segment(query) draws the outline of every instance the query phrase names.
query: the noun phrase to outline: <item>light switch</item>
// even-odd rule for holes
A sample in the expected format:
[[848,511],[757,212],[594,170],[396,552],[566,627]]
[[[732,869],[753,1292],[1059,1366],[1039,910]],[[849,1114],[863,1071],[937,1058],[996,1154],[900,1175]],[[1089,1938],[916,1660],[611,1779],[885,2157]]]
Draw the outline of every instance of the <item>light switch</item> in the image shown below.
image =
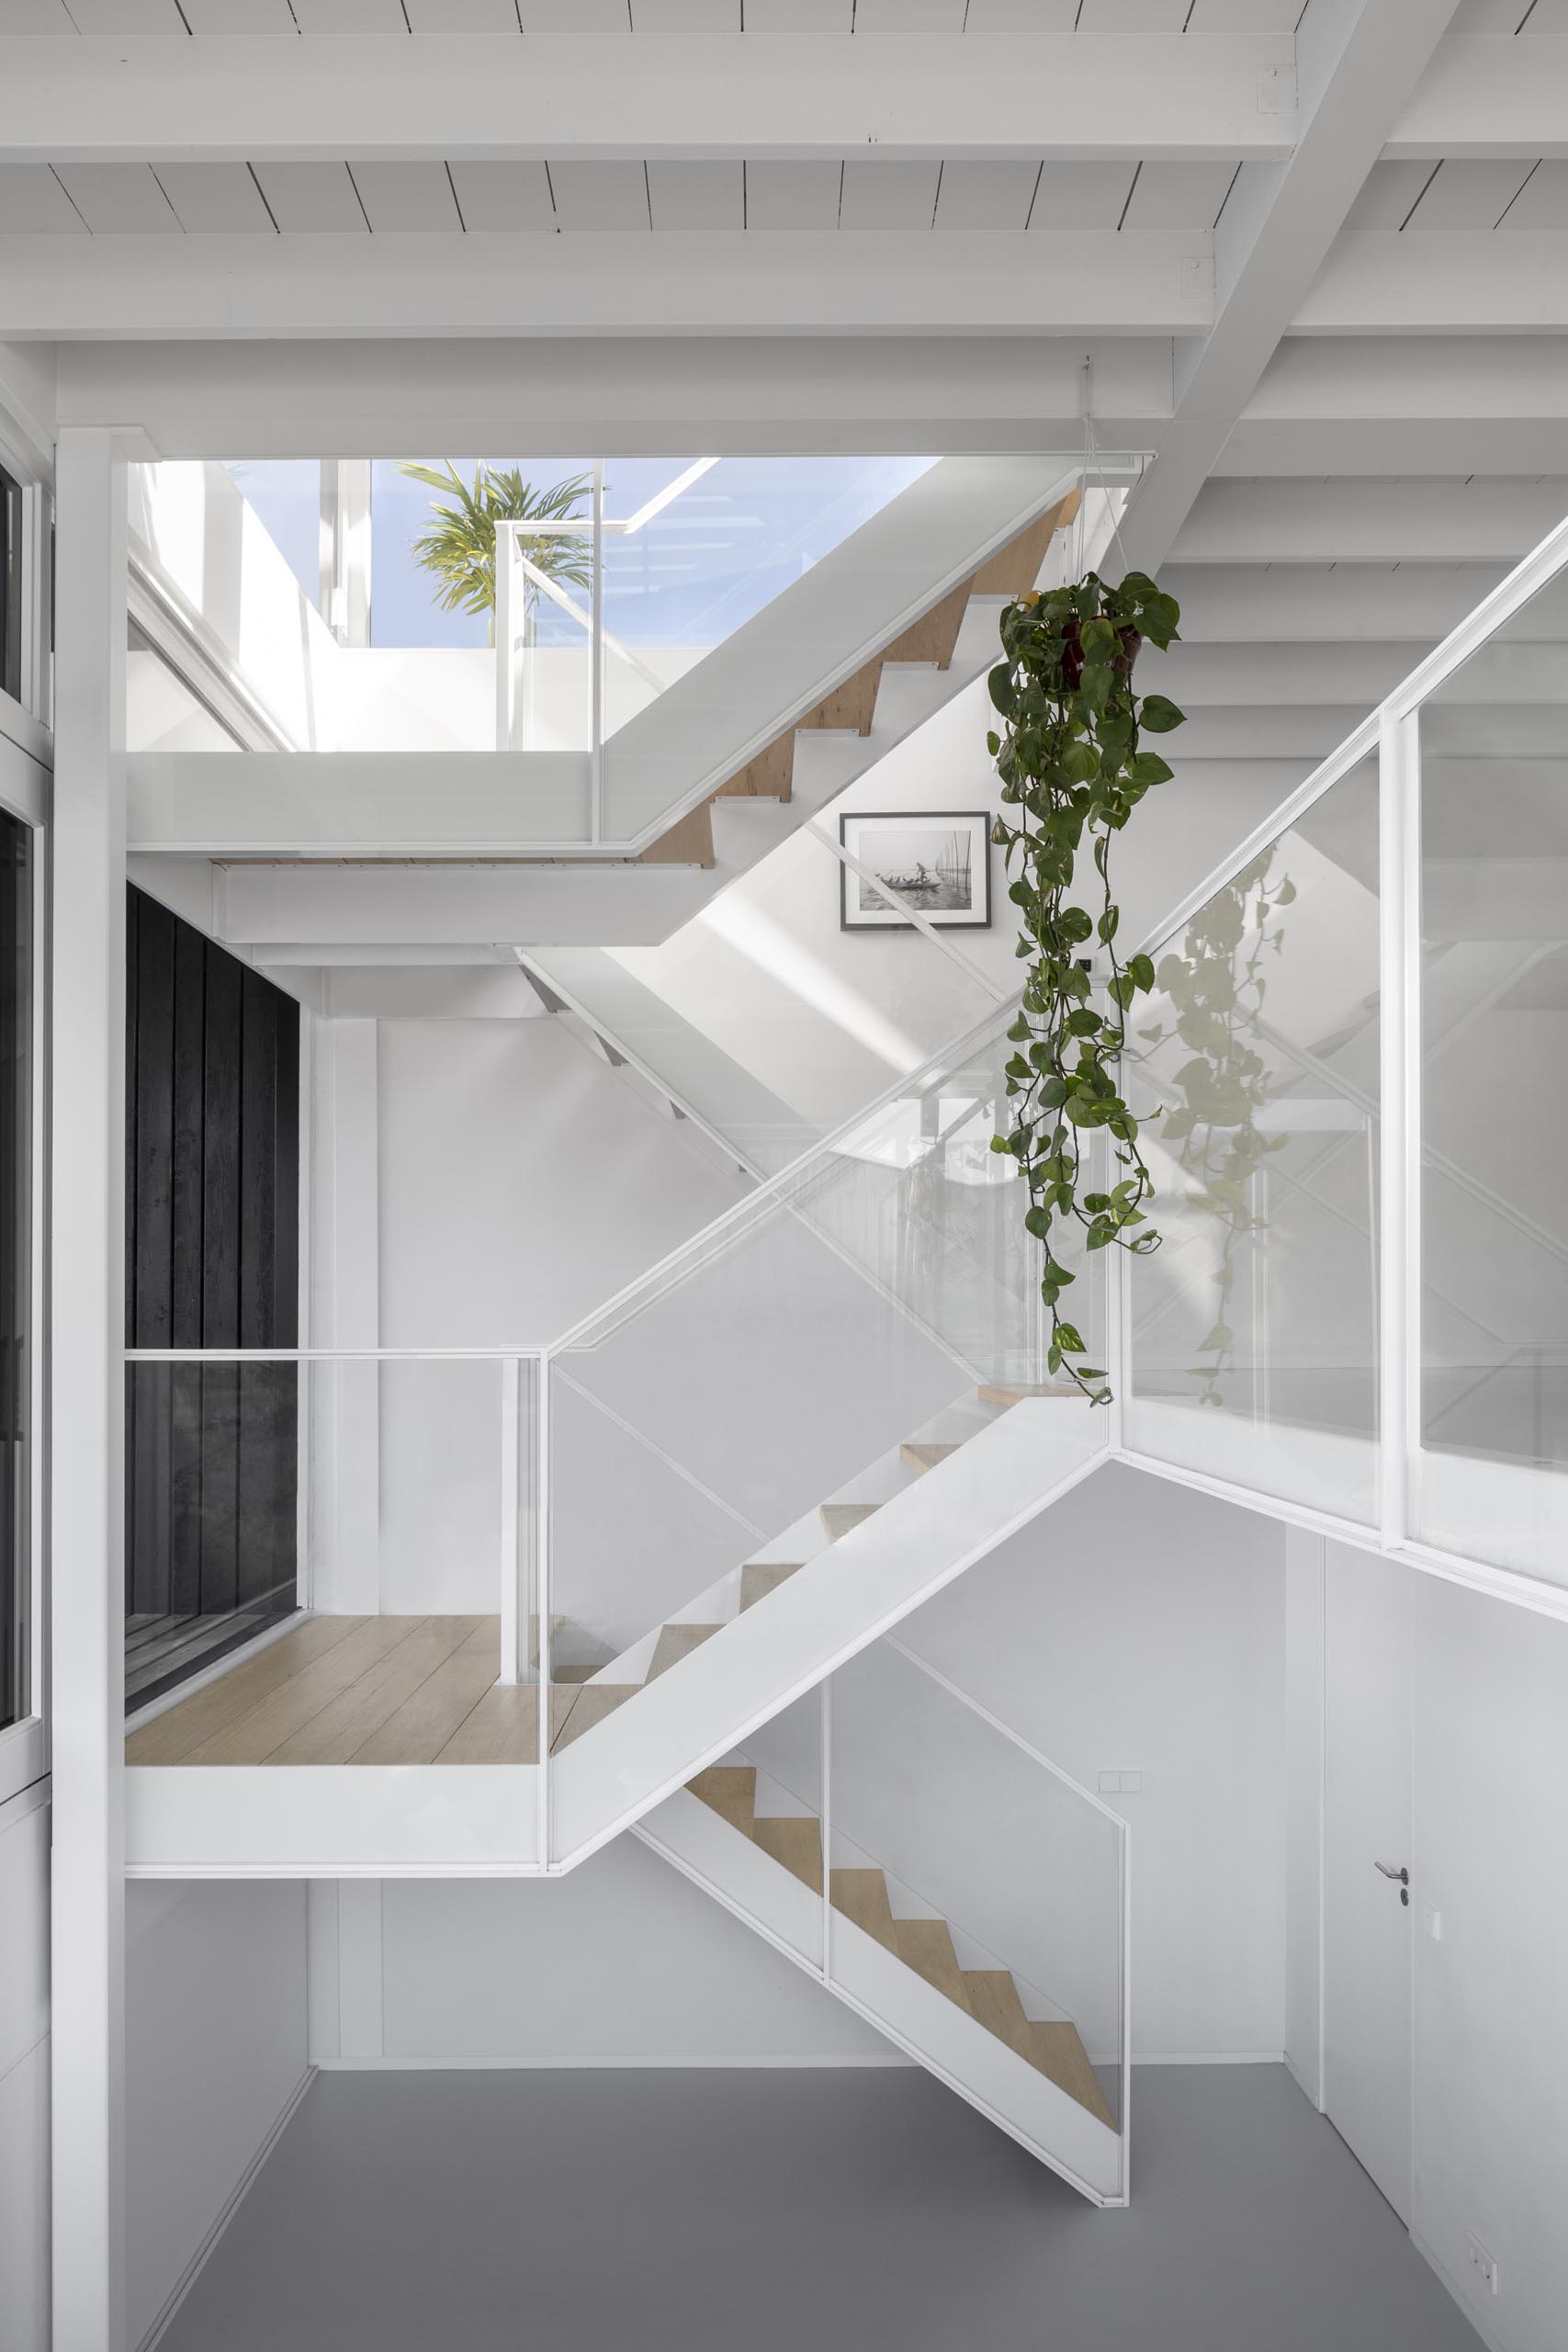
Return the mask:
[[1442,1917],[1439,1909],[1428,1902],[1424,1905],[1423,1923],[1426,1933],[1435,1943],[1442,1940]]

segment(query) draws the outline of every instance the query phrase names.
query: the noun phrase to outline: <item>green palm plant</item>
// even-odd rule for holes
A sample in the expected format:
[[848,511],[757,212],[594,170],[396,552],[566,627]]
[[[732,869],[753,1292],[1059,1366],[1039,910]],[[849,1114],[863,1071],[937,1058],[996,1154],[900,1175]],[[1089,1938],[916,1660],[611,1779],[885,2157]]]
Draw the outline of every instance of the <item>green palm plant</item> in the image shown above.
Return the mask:
[[[434,601],[441,610],[490,616],[492,636],[496,594],[496,528],[499,522],[579,520],[592,487],[592,476],[581,474],[541,489],[523,480],[520,469],[477,464],[471,489],[449,458],[439,468],[411,461],[400,466],[402,474],[445,495],[431,505],[432,527],[412,543],[414,559],[437,582]],[[592,585],[592,549],[584,536],[549,532],[524,538],[524,551],[541,572],[562,583],[587,589]],[[530,616],[538,592],[529,582],[527,607]]]

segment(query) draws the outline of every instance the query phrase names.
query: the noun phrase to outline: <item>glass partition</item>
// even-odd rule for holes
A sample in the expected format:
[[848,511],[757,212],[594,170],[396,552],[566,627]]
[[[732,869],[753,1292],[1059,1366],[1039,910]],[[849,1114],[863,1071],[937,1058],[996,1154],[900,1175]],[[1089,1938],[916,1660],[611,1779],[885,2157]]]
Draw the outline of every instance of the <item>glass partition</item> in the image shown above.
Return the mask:
[[[996,990],[943,936],[908,918],[896,930],[853,929],[843,922],[846,863],[836,846],[808,825],[795,831],[659,945],[611,950],[611,961],[648,995],[626,1003],[630,1020],[650,1001],[725,1057],[731,1080],[711,1053],[692,1061],[697,1105],[766,1172],[775,1171],[984,1021],[997,1001]],[[877,892],[878,902],[896,915],[905,905],[892,893]],[[660,1067],[670,1067],[668,1028],[657,1041]]]
[[[602,749],[813,568],[837,552],[937,461],[930,458],[773,457],[650,460],[535,456],[162,461],[131,468],[131,558],[162,608],[192,631],[196,668],[216,667],[283,750],[423,752],[505,751],[574,758],[598,776]],[[671,776],[662,764],[631,830],[639,831],[698,783],[688,735]],[[736,736],[736,692],[766,720],[769,663],[717,688],[722,741]],[[131,712],[131,750],[202,751],[207,743],[150,727],[140,706]],[[830,629],[816,655],[829,671],[843,628]]]
[[[537,1684],[550,1655],[537,1604],[542,1501],[536,1476],[537,1363],[525,1355],[320,1351],[127,1351],[127,1708],[136,1713],[303,1611],[357,1628],[379,1626],[372,1645],[418,1632],[415,1658],[441,1676],[423,1694],[422,1720],[380,1728],[416,1690],[395,1672],[363,1695],[355,1723],[366,1746],[316,1761],[480,1761],[468,1719],[495,1684]],[[537,1708],[522,1726],[513,1708],[489,1760],[536,1761]],[[566,1679],[573,1664],[569,1642],[558,1645]],[[220,1760],[264,1762],[269,1755],[236,1754]],[[323,1703],[336,1692],[320,1673]]]
[[931,458],[733,458],[604,461],[604,736],[606,741],[931,466]]
[[[979,1710],[899,1639],[875,1641],[830,1678],[829,1863],[832,1911],[828,1973],[891,2022],[908,2047],[950,2069],[984,2064],[978,2033],[987,2035],[1111,2133],[1120,2131],[1125,2117],[1125,1826],[1110,1811]],[[1120,2152],[1099,2136],[1100,2175],[1089,2183],[1104,2195],[1116,2188]],[[1014,2120],[1029,2122],[1027,2077],[1014,2077]],[[1003,2097],[1013,2071],[992,2055],[993,2098]],[[903,1981],[887,1972],[887,1957],[902,1964]]]
[[1561,1473],[1568,1457],[1568,1225],[1562,1172],[1568,1039],[1568,758],[1563,754],[1562,710],[1568,673],[1568,594],[1560,579],[1540,591],[1427,696],[1420,712],[1421,1320],[1418,1532],[1446,1550],[1562,1577]]
[[[671,1690],[705,1645],[792,1575],[1046,1383],[1037,1244],[1024,1230],[1017,1164],[988,1148],[1005,1112],[1008,1010],[857,1119],[551,1353],[552,1604],[577,1636],[606,1649],[604,1719],[668,1675]],[[1033,1498],[1051,1483],[1057,1444],[1063,1471],[1103,1444],[1105,1419],[1071,1391],[1050,1406],[1052,1426],[1019,1466]],[[1103,1336],[1100,1268],[1092,1260],[1081,1269],[1079,1326]],[[976,1495],[975,1530],[1005,1490]],[[620,1786],[633,1786],[639,1766],[627,1761]]]
[[1127,1441],[1137,1449],[1357,1520],[1375,1515],[1378,1349],[1376,1226],[1379,1072],[1379,791],[1375,760],[1354,768],[1243,868],[1155,953],[1156,989],[1135,1019],[1130,1081],[1156,1189],[1151,1215],[1162,1246],[1130,1266],[1131,1351]]

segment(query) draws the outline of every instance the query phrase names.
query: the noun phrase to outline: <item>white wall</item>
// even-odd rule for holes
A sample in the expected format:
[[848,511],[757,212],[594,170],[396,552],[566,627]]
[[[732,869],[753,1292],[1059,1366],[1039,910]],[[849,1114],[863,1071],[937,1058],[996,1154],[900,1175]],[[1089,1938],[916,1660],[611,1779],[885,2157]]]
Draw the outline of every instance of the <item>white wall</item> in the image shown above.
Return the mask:
[[[1568,2296],[1568,2246],[1562,2233],[1562,2190],[1568,2178],[1568,2038],[1562,2017],[1568,1973],[1568,1897],[1561,1867],[1568,1814],[1568,1626],[1436,1578],[1329,1545],[1326,1557],[1347,1574],[1361,1566],[1410,1578],[1413,1813],[1412,1876],[1414,2235],[1498,2352],[1559,2352]],[[1290,1630],[1291,1716],[1303,1734],[1292,1743],[1291,2054],[1304,2080],[1316,2064],[1317,1887],[1323,1760],[1311,1726],[1322,1724],[1324,1659],[1316,1539],[1303,1537],[1293,1565]],[[1473,2288],[1466,2240],[1473,2232],[1498,2263],[1499,2291],[1495,2298]],[[1441,1915],[1440,1940],[1421,1931],[1427,1904]],[[1355,1998],[1354,1985],[1335,1987],[1337,2013]],[[1346,1704],[1338,1691],[1327,1721]]]
[[905,1623],[899,1637],[1082,1783],[1095,1790],[1100,1770],[1142,1772],[1142,1792],[1106,1798],[1132,1824],[1134,2057],[1279,2057],[1284,2046],[1285,1770],[1283,1530],[1267,1519],[1132,1468],[1102,1469]]
[[127,1891],[127,2342],[141,2345],[196,2260],[305,2077],[307,2064],[305,1897],[299,1883],[265,1882],[131,1883]]
[[489,1021],[384,1021],[378,1024],[381,1344],[392,1346],[479,1346],[513,1340],[548,1342],[739,1198],[745,1185],[647,1104],[556,1021],[544,1018]]
[[[944,934],[969,968],[966,973],[923,934],[840,930],[840,865],[826,844],[796,831],[660,946],[617,951],[627,970],[823,1132],[984,1018],[993,990],[1010,994],[1018,987],[1017,924],[1002,852],[992,850],[992,925]],[[1181,763],[1177,741],[1167,743],[1176,779],[1149,795],[1113,850],[1112,876],[1127,954],[1267,815],[1278,797],[1278,783],[1240,763]],[[983,677],[963,691],[841,794],[818,820],[836,840],[840,813],[874,810],[1001,810],[998,780],[985,741],[995,716]],[[1157,685],[1157,654],[1150,652],[1139,682],[1149,692]],[[1090,871],[1086,903],[1098,908],[1100,882]]]
[[[746,1182],[615,1076],[557,1021],[505,1020],[326,1022],[317,1025],[314,1334],[322,1344],[457,1347],[550,1341],[745,1194]],[[947,1403],[961,1376],[951,1360],[797,1224],[783,1220],[570,1369],[608,1413],[569,1390],[558,1400],[557,1609],[616,1649],[680,1606]],[[498,1605],[502,1393],[493,1363],[320,1368],[313,1377],[320,1452],[313,1537],[319,1604],[346,1610],[492,1611]],[[363,1409],[371,1383],[380,1391],[374,1423]]]
[[7,2352],[48,2352],[50,2338],[49,2259],[50,2099],[49,1988],[49,1808],[30,1791],[0,1810],[0,2342]]
[[402,1881],[313,1890],[311,2057],[320,2064],[452,2065],[873,2064],[897,2057],[879,2035],[635,1838],[623,1837],[560,1881]]

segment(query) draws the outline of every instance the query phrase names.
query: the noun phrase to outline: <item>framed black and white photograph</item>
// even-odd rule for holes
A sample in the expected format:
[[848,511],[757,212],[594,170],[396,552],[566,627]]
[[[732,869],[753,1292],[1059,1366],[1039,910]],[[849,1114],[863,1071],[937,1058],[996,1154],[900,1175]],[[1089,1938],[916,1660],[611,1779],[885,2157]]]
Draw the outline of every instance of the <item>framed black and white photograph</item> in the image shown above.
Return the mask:
[[840,866],[840,922],[842,930],[915,929],[908,914],[874,886],[880,882],[935,927],[988,927],[990,922],[990,812],[875,812],[840,815],[840,843],[865,873]]

